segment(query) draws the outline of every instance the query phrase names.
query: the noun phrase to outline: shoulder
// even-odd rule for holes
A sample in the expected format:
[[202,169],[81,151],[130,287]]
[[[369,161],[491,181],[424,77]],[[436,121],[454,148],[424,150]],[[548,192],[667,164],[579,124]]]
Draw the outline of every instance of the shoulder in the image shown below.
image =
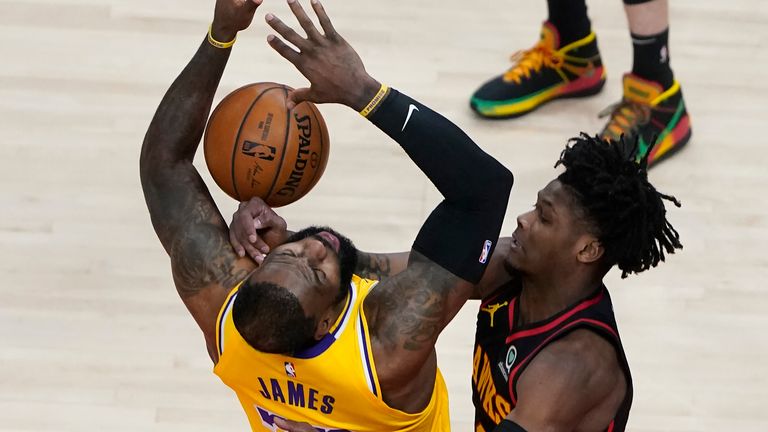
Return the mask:
[[612,384],[617,377],[615,372],[621,372],[616,350],[610,342],[596,333],[586,329],[578,329],[549,345],[541,351],[528,368],[526,372],[539,369],[543,372],[559,377],[566,383],[576,384],[590,390],[599,390],[607,384]]
[[618,406],[625,392],[625,378],[614,347],[611,343],[594,332],[584,329],[578,329],[546,347],[534,358],[521,376],[517,384],[518,402],[512,417],[516,420],[522,420],[534,429],[569,430],[583,421],[595,408],[608,404]]

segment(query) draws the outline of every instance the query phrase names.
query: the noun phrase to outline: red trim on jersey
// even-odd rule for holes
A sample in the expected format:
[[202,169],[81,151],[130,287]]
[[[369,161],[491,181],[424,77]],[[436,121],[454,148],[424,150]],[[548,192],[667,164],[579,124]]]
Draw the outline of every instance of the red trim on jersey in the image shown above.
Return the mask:
[[605,323],[593,319],[583,318],[574,321],[566,325],[558,331],[551,335],[540,344],[522,361],[510,372],[508,381],[509,385],[509,394],[513,406],[517,406],[517,401],[515,389],[517,374],[521,367],[526,366],[529,361],[534,357],[555,338],[560,335],[566,330],[571,328],[580,323],[588,323],[602,328],[607,330],[618,340],[618,335],[615,330]]
[[514,333],[506,339],[506,343],[508,344],[517,339],[534,335],[546,332],[554,328],[575,314],[600,302],[604,295],[605,291],[601,290],[599,295],[592,299],[584,301],[565,314],[553,321],[545,325],[524,331]]
[[511,332],[514,327],[515,321],[515,314],[516,304],[518,297],[514,297],[508,307],[508,319],[509,329]]
[[615,420],[612,420],[608,427],[606,432],[613,432],[614,428]]

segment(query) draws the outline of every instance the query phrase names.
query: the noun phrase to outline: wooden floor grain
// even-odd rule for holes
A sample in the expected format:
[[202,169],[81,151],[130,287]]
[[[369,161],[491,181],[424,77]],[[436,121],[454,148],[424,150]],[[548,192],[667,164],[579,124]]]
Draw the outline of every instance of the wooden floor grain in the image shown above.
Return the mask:
[[[212,12],[211,0],[0,0],[0,375],[0,431],[245,431],[246,421],[233,394],[212,373],[201,336],[173,290],[168,261],[152,231],[138,181],[138,154],[145,129],[164,91],[202,41]],[[768,431],[768,313],[768,257],[768,215],[765,123],[768,118],[768,3],[757,0],[673,0],[671,6],[671,59],[691,112],[694,134],[688,148],[650,173],[657,188],[680,198],[684,205],[668,214],[681,233],[685,249],[651,272],[621,280],[615,272],[607,278],[634,377],[635,401],[629,425],[631,431]],[[406,92],[451,118],[517,175],[504,232],[513,231],[515,216],[533,203],[536,191],[556,174],[552,167],[568,136],[602,127],[596,113],[620,97],[621,74],[631,66],[631,49],[620,1],[590,0],[590,12],[608,72],[606,89],[594,98],[553,103],[518,121],[488,122],[474,117],[468,108],[468,96],[484,79],[505,69],[509,53],[533,44],[545,11],[545,1],[326,0],[326,6],[340,32],[358,49],[372,75]],[[439,196],[396,145],[349,109],[323,105],[334,149],[324,178],[305,200],[281,210],[291,227],[326,223],[351,236],[362,249],[389,251],[406,249]],[[241,35],[217,97],[251,81],[276,81],[303,86],[303,78],[265,45],[266,28],[261,17],[269,10],[287,18],[284,2],[267,0],[251,29]],[[439,361],[450,387],[453,430],[470,431],[472,415],[469,384],[475,303],[461,311],[439,342]],[[209,183],[225,216],[237,205]]]

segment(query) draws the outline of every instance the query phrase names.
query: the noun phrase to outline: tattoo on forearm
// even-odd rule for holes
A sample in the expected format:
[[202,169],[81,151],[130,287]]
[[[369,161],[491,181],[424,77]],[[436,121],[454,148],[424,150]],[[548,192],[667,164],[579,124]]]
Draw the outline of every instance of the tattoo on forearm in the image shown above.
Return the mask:
[[413,352],[433,347],[435,341],[444,324],[448,296],[459,279],[445,270],[435,266],[423,266],[420,270],[403,273],[401,277],[394,277],[388,281],[389,288],[376,299],[379,303],[379,316],[383,318],[377,336],[384,342],[394,348],[399,347]]
[[182,234],[173,241],[170,254],[173,262],[173,274],[179,293],[182,297],[193,295],[213,283],[217,283],[225,287],[232,287],[246,277],[247,273],[244,269],[234,269],[233,264],[237,259],[228,242],[224,241],[220,227],[207,223],[201,223]]
[[145,194],[149,207],[158,211],[151,212],[153,224],[158,235],[171,258],[174,280],[180,295],[186,297],[196,294],[202,289],[215,283],[228,288],[234,286],[247,275],[247,270],[234,266],[238,259],[227,240],[226,226],[203,182],[192,166],[182,169],[177,169],[172,174],[176,182],[185,182],[184,187],[174,187],[171,192],[150,187],[145,189]]
[[368,279],[381,280],[391,275],[391,265],[390,258],[385,254],[378,254],[358,252],[358,260],[355,272],[358,276]]
[[434,293],[425,289],[412,293],[407,309],[409,313],[402,316],[401,321],[398,326],[399,333],[404,336],[403,341],[403,347],[408,350],[418,350],[423,348],[424,344],[430,343],[440,330],[440,324],[442,320],[443,310],[442,306],[444,302],[441,298]]

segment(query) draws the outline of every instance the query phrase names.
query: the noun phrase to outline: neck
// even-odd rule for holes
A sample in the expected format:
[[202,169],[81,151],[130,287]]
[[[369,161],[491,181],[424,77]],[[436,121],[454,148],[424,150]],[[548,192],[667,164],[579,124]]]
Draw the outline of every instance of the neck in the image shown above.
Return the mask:
[[337,323],[341,314],[342,313],[350,295],[348,292],[343,299],[339,303],[333,307],[332,311],[331,324],[331,328],[333,328],[333,325]]
[[547,275],[539,278],[534,275],[522,275],[522,290],[520,296],[518,323],[522,325],[545,320],[561,312],[578,301],[583,299],[597,289],[602,283],[602,278],[591,275],[580,274],[573,272],[564,277],[558,277],[558,275]]

